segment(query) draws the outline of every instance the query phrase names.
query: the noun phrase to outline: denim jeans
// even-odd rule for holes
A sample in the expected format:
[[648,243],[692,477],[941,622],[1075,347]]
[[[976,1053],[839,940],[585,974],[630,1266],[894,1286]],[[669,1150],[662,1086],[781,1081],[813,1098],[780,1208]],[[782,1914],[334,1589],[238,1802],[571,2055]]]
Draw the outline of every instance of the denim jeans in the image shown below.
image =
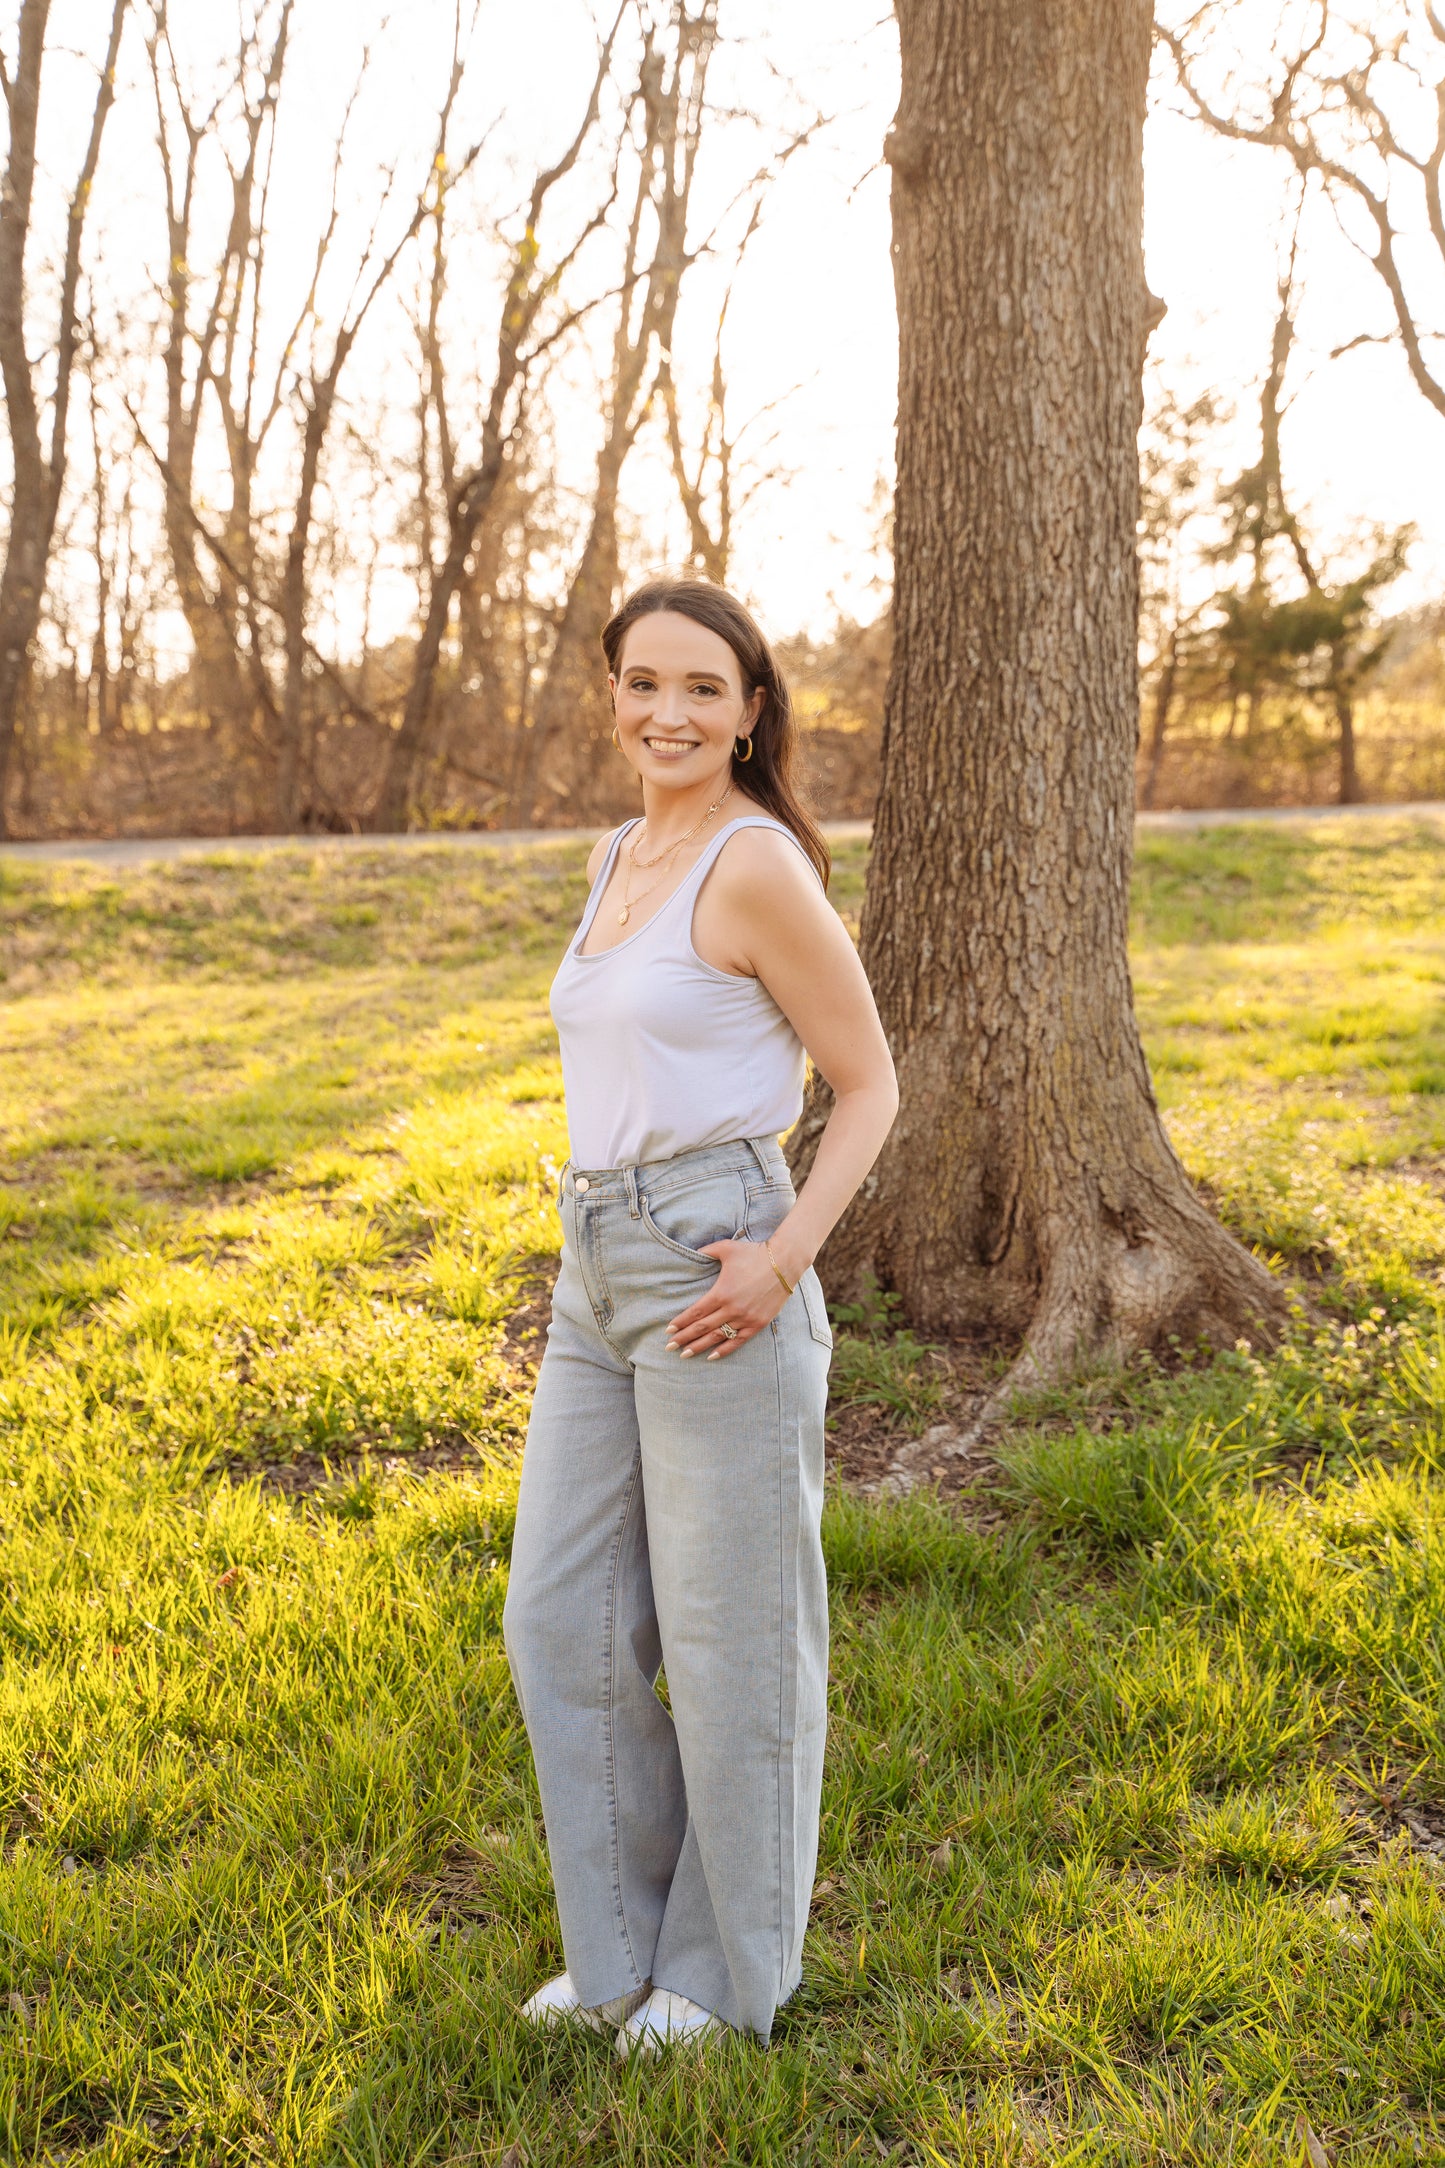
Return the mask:
[[[717,1362],[665,1351],[666,1323],[700,1294],[720,1267],[699,1246],[723,1238],[765,1239],[794,1203],[786,1161],[775,1138],[704,1147],[666,1161],[601,1171],[563,1169],[559,1198],[565,1242],[529,1428],[504,1621],[507,1651],[536,1766],[568,1972],[584,2004],[599,2005],[652,1980],[767,2038],[776,2006],[797,1986],[814,1873],[826,1719],[827,1605],[819,1530],[823,1482],[823,1417],[831,1341],[820,1284],[811,1268],[766,1330]],[[655,1689],[662,1668],[670,1709]]]

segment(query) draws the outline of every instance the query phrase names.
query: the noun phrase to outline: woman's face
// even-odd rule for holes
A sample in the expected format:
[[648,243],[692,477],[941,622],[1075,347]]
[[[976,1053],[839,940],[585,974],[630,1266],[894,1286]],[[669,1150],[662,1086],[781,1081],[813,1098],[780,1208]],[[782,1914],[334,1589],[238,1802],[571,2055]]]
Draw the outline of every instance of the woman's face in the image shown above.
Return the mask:
[[762,706],[762,690],[745,699],[737,657],[725,639],[680,613],[659,610],[639,619],[626,634],[616,677],[610,677],[621,749],[644,781],[675,789],[711,784],[728,772],[736,739],[749,733]]

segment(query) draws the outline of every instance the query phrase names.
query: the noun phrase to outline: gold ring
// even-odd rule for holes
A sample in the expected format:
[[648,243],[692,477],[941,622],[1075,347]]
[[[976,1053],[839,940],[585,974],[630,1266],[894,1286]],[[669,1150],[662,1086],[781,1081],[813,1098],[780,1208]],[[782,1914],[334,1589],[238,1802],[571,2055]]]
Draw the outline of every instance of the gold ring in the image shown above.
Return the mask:
[[718,1329],[722,1337],[730,1340],[738,1337],[737,1328],[728,1323],[724,1323]]

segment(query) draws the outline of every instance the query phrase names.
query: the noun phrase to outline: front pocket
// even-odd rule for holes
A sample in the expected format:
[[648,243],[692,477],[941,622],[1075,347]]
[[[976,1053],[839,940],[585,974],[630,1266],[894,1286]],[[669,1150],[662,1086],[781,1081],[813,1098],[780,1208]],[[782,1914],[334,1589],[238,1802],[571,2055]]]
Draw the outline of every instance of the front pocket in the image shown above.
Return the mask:
[[815,1270],[810,1265],[805,1271],[799,1284],[803,1297],[810,1331],[814,1340],[830,1350],[833,1346],[833,1338],[827,1314],[824,1293]]
[[745,1229],[746,1197],[741,1174],[728,1171],[649,1198],[640,1191],[638,1199],[642,1220],[651,1235],[665,1248],[714,1273],[721,1267],[717,1258],[700,1254],[702,1245],[735,1238]]
[[761,1243],[775,1233],[796,1202],[796,1196],[790,1181],[781,1180],[745,1188],[745,1217],[741,1224],[748,1238]]

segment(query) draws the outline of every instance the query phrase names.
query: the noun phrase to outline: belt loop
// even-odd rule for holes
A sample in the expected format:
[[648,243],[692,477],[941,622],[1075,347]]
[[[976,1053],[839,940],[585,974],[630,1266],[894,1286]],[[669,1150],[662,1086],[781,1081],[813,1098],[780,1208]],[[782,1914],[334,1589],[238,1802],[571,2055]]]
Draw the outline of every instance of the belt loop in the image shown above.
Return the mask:
[[634,1219],[641,1218],[636,1179],[636,1165],[627,1163],[623,1169],[629,1203],[630,1216]]
[[765,1180],[772,1181],[776,1171],[766,1155],[762,1140],[750,1138],[745,1140],[757,1161]]

